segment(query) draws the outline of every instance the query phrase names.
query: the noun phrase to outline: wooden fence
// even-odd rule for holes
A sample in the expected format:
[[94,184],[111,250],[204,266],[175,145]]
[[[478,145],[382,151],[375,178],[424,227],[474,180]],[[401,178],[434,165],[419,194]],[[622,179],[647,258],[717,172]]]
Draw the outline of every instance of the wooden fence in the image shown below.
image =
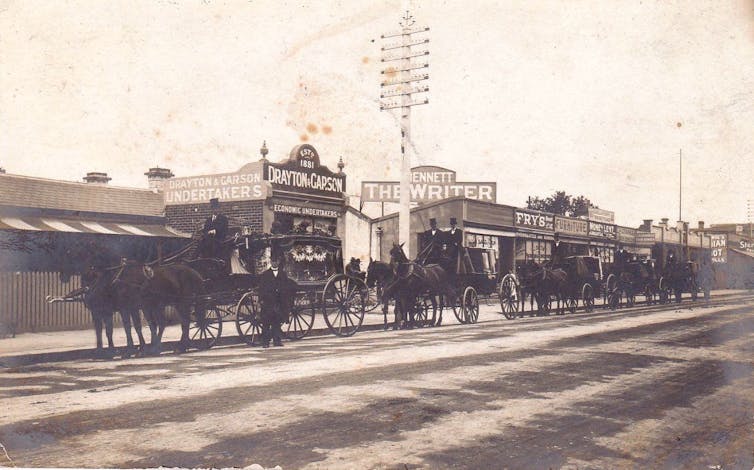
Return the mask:
[[45,301],[46,295],[61,296],[81,286],[79,276],[75,276],[67,283],[61,283],[57,272],[0,272],[0,323],[6,331],[27,332],[59,330],[90,327],[91,323],[91,315],[81,302],[65,302],[50,304]]

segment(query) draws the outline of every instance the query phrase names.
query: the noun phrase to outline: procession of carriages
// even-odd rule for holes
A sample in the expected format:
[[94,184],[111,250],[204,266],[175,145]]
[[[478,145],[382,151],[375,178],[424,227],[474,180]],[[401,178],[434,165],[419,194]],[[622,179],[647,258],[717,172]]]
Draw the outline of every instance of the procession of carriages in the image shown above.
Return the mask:
[[[568,256],[556,264],[523,263],[514,272],[498,273],[495,251],[477,247],[471,251],[462,236],[457,246],[425,244],[416,260],[408,260],[400,245],[393,245],[390,264],[372,260],[366,272],[361,272],[357,265],[345,266],[340,238],[324,234],[299,233],[277,234],[243,233],[224,242],[225,259],[203,259],[196,254],[197,238],[179,253],[156,262],[139,265],[138,269],[128,262],[100,268],[104,274],[93,278],[83,288],[51,301],[85,301],[105,297],[98,292],[107,287],[122,289],[138,286],[145,299],[156,298],[151,305],[156,309],[172,306],[182,310],[182,348],[208,349],[217,344],[228,327],[234,327],[239,337],[248,345],[260,345],[263,339],[259,285],[260,274],[269,267],[272,256],[280,257],[294,286],[286,299],[289,303],[282,330],[284,336],[291,340],[301,339],[310,334],[318,317],[322,318],[328,331],[338,336],[351,336],[359,330],[367,313],[381,307],[387,330],[389,307],[394,308],[393,328],[440,326],[444,311],[452,311],[459,324],[472,324],[478,322],[480,302],[499,303],[502,313],[508,320],[530,315],[574,313],[580,308],[586,312],[594,311],[598,298],[610,309],[634,305],[640,295],[647,304],[680,302],[683,293],[690,293],[694,301],[700,289],[708,299],[711,277],[695,262],[668,262],[661,270],[654,259],[638,259],[627,256],[606,269],[600,258],[592,256]],[[155,273],[168,270],[172,266],[189,267],[201,277],[201,284],[176,292],[160,290]],[[152,318],[149,325],[153,336],[161,337],[160,323]],[[120,305],[111,305],[124,317],[124,326],[130,326]],[[123,281],[124,273],[134,273],[128,282]],[[142,345],[140,325],[135,325]],[[133,347],[129,330],[128,347]],[[434,249],[435,256],[427,256]]]

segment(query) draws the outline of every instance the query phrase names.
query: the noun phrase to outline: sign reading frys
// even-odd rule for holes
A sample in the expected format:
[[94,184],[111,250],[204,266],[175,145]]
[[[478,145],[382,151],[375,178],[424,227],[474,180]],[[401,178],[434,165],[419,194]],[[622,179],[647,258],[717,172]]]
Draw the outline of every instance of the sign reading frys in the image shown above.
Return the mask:
[[326,166],[320,165],[319,155],[314,147],[308,144],[303,144],[295,147],[291,152],[288,160],[283,163],[273,163],[265,162],[264,167],[264,179],[272,184],[274,189],[278,189],[331,196],[341,197],[346,190],[346,178],[344,174],[331,172]]
[[262,165],[258,163],[252,163],[244,166],[238,172],[199,176],[171,178],[165,182],[164,191],[164,200],[166,205],[196,204],[207,203],[214,198],[224,201],[260,200],[267,198],[267,186],[262,177]]
[[539,230],[550,231],[550,232],[554,231],[554,215],[536,212],[523,209],[515,209],[515,225],[518,227],[524,227]]
[[273,212],[286,213],[297,215],[328,218],[338,218],[340,214],[339,210],[317,208],[286,204],[276,204],[278,203],[272,205]]
[[614,223],[614,212],[592,207],[588,208],[587,216],[589,220],[610,224]]
[[[490,202],[496,202],[496,182],[456,182],[456,171],[434,166],[420,166],[412,168],[410,189],[412,202],[423,203],[455,197],[463,197]],[[381,182],[367,181],[362,183],[361,194],[361,202],[400,202],[400,182]]]
[[611,224],[594,221],[590,219],[589,224],[589,236],[594,237],[613,239],[616,239],[616,234],[615,225]]
[[586,236],[588,232],[587,227],[587,221],[582,219],[573,219],[559,216],[555,216],[555,231],[563,234],[580,235]]
[[727,263],[727,234],[710,234],[711,246],[711,257],[713,263]]

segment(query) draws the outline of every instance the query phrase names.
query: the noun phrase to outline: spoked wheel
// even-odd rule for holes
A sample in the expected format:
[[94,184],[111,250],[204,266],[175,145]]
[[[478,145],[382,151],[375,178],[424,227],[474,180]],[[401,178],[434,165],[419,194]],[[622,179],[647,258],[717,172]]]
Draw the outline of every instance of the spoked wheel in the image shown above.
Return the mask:
[[477,292],[475,288],[471,286],[467,286],[464,291],[462,301],[462,314],[465,321],[464,323],[475,323],[478,321],[479,311],[479,301]]
[[551,299],[549,295],[545,294],[537,293],[535,299],[537,304],[538,314],[543,316],[545,315],[549,315],[551,311]]
[[365,301],[365,312],[368,313],[374,310],[381,305],[381,289],[377,287],[373,288],[367,288],[367,295]]
[[515,319],[519,311],[520,291],[516,278],[511,274],[504,275],[504,277],[500,285],[498,294],[503,315],[510,320]]
[[206,310],[203,315],[195,313],[195,320],[189,325],[189,336],[192,347],[202,350],[208,349],[214,346],[219,339],[222,333],[222,320],[223,314],[227,312],[219,307],[215,306]]
[[416,299],[416,302],[414,308],[414,318],[416,326],[422,327],[431,326],[431,319],[436,318],[437,308],[437,303],[434,296],[430,295],[426,295]]
[[609,307],[609,299],[610,295],[617,287],[617,277],[613,274],[609,274],[605,282],[605,288],[604,292],[605,296],[605,302]]
[[294,303],[289,320],[283,327],[283,333],[287,339],[294,340],[302,339],[311,331],[314,321],[316,312],[315,308],[316,294],[313,292],[302,292],[297,294],[294,299]]
[[444,299],[449,302],[444,306],[449,306],[452,310],[455,317],[460,324],[466,324],[466,319],[463,314],[462,303],[462,295],[459,297],[457,296],[452,299]]
[[565,307],[568,312],[572,314],[574,314],[576,311],[577,306],[577,302],[576,298],[572,297],[567,297],[565,300]]
[[253,292],[247,292],[240,299],[236,307],[236,327],[240,338],[249,345],[258,345],[261,341],[261,331],[262,333],[258,296]]
[[582,286],[582,301],[586,312],[591,312],[594,310],[595,298],[593,286],[587,283]]
[[615,310],[620,306],[623,294],[621,289],[617,287],[611,291],[608,295],[608,305],[611,310]]
[[362,280],[342,274],[338,274],[331,277],[326,284],[322,294],[322,312],[328,327],[333,333],[339,336],[351,336],[358,330],[363,321],[365,313],[365,299],[368,295],[368,289]]

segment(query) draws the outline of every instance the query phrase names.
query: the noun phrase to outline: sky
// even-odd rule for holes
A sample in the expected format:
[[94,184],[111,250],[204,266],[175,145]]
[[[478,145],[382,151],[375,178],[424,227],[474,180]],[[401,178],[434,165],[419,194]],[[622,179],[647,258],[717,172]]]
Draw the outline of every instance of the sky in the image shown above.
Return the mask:
[[[412,165],[436,165],[456,170],[458,181],[497,181],[498,203],[523,206],[528,196],[546,196],[557,190],[588,197],[601,208],[615,211],[617,224],[638,227],[643,219],[678,218],[679,150],[683,151],[683,219],[711,223],[747,220],[746,201],[754,199],[754,0],[718,1],[416,1],[408,3],[418,25],[429,26],[429,104],[412,108]],[[399,180],[401,138],[396,111],[379,111],[381,35],[398,30],[403,1],[333,1],[217,0],[81,1],[0,0],[0,164],[8,173],[78,181],[89,171],[107,171],[113,185],[147,187],[145,171],[154,165],[170,168],[178,177],[234,171],[259,157],[259,147],[266,140],[271,161],[284,159],[294,146],[305,141],[317,147],[323,163],[334,169],[342,156],[351,194],[359,193],[361,180]]]

